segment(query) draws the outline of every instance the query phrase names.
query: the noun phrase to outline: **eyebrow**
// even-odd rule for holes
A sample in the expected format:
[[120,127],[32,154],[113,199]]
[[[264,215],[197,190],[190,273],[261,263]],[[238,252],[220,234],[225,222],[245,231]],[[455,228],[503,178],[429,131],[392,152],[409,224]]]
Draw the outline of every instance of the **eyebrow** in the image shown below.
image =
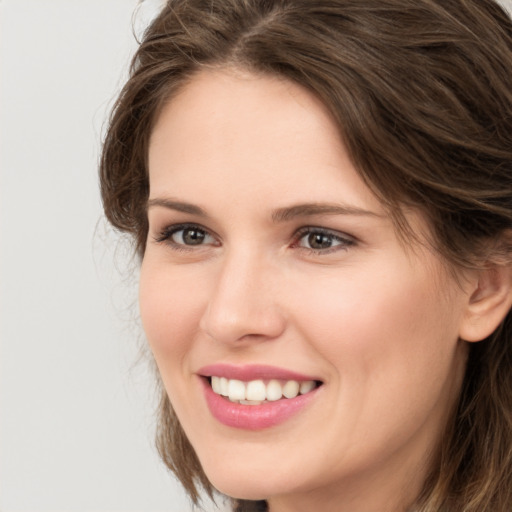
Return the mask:
[[169,199],[163,198],[155,198],[153,199],[149,199],[147,203],[147,207],[148,209],[155,206],[163,207],[169,209],[185,213],[196,215],[202,217],[209,217],[204,210],[198,206],[193,204]]
[[[274,210],[271,216],[273,223],[279,223],[286,222],[298,217],[303,217],[319,215],[340,215],[361,216],[382,217],[379,214],[360,208],[349,205],[330,203],[303,203]],[[147,209],[157,206],[205,218],[209,215],[200,207],[194,204],[165,198],[155,198],[147,200]]]
[[379,214],[353,206],[341,204],[325,203],[304,203],[288,207],[280,208],[274,211],[272,215],[272,220],[274,223],[285,222],[289,221],[297,217],[302,217],[318,215],[339,215],[362,216],[380,217]]

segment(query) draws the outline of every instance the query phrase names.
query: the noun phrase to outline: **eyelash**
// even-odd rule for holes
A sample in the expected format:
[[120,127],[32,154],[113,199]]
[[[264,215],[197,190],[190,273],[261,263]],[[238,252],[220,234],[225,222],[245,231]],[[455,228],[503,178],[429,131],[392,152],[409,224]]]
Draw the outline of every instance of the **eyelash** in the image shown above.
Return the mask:
[[[208,230],[204,228],[199,225],[193,224],[179,224],[166,227],[160,233],[154,240],[158,243],[165,243],[169,245],[173,250],[180,251],[189,251],[194,250],[194,245],[189,245],[177,243],[172,240],[172,236],[181,231],[190,230],[194,230],[209,236],[213,237]],[[197,247],[200,247],[204,244],[198,244]]]
[[[312,254],[328,254],[342,250],[346,250],[356,243],[355,239],[349,235],[319,227],[309,226],[301,228],[295,233],[294,238],[295,241],[292,243],[292,247],[297,247]],[[304,247],[299,245],[300,241],[309,235],[322,235],[330,238],[332,242],[339,242],[336,245],[322,249],[316,249],[309,247]]]
[[[342,250],[346,250],[357,243],[354,237],[324,228],[311,226],[306,226],[296,231],[293,237],[292,248],[297,248],[312,254],[319,254],[323,255]],[[194,230],[206,236],[215,237],[206,229],[199,225],[193,224],[179,224],[166,227],[161,232],[154,240],[158,243],[167,243],[173,250],[180,251],[192,251],[203,246],[203,244],[197,244],[197,246],[178,243],[172,240],[173,235],[186,230]],[[337,245],[321,249],[317,249],[301,246],[300,243],[305,237],[312,234],[329,237],[331,241]]]

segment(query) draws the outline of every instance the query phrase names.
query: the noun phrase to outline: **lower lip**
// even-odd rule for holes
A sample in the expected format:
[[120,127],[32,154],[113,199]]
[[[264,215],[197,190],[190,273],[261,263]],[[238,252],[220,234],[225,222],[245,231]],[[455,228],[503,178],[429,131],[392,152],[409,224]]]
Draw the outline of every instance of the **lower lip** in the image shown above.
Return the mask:
[[244,405],[232,402],[224,397],[214,393],[209,383],[206,379],[202,378],[205,397],[206,401],[211,413],[218,421],[227,426],[247,430],[259,430],[271,427],[282,423],[298,413],[316,396],[318,388],[308,393],[289,399],[283,399],[258,405]]

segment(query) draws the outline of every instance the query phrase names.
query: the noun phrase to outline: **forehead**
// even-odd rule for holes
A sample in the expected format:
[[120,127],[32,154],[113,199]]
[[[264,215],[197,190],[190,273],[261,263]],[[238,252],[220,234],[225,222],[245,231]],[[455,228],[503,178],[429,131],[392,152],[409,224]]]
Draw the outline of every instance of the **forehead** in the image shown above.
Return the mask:
[[213,184],[238,182],[241,188],[253,192],[287,184],[283,192],[290,196],[302,186],[302,194],[316,193],[331,195],[321,199],[334,201],[339,190],[333,190],[334,182],[344,187],[344,200],[359,201],[353,191],[366,200],[376,201],[355,170],[348,156],[340,136],[338,128],[325,106],[312,94],[297,84],[276,77],[257,75],[230,70],[209,70],[198,73],[162,110],[152,133],[149,150],[151,194],[166,192],[166,187],[189,187],[193,182],[197,191]]
[[248,150],[256,146],[265,147],[265,151],[260,154],[260,159],[277,150],[297,152],[298,148],[288,146],[305,135],[314,144],[318,138],[335,146],[341,143],[335,126],[327,110],[314,96],[295,83],[274,76],[258,75],[229,69],[225,70],[207,70],[197,73],[162,109],[155,125],[150,142],[150,153],[160,144],[172,144],[174,140],[195,142],[204,149],[198,156],[206,152],[217,153],[226,152],[238,144]]

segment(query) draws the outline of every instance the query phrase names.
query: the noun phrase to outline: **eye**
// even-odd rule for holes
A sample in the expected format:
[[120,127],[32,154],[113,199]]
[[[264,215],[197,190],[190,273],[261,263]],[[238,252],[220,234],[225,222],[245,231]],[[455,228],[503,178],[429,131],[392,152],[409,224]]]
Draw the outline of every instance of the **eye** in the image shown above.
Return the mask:
[[211,237],[203,230],[194,227],[190,227],[177,230],[178,231],[173,232],[170,238],[175,243],[187,245],[202,245],[205,241],[208,242]]
[[346,235],[321,228],[317,228],[309,227],[299,231],[296,246],[302,248],[318,253],[328,253],[333,251],[345,249],[355,244],[355,240],[348,235]]
[[184,249],[192,248],[193,246],[210,245],[216,244],[215,238],[204,229],[195,225],[177,225],[165,228],[156,240],[158,242],[166,242],[175,247]]

